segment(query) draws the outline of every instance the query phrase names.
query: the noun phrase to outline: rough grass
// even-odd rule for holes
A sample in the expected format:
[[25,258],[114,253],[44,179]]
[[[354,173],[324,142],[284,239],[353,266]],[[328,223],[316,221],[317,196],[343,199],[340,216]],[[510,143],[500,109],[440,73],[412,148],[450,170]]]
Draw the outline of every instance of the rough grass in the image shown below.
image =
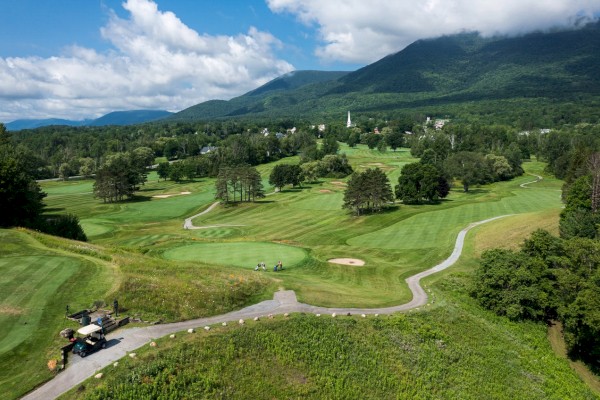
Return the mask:
[[146,347],[137,351],[136,360],[126,357],[116,366],[105,367],[103,380],[90,379],[61,398],[69,399],[138,398],[192,398],[267,399],[278,398],[411,399],[592,399],[596,398],[572,372],[564,360],[554,355],[546,339],[543,326],[532,324],[517,324],[498,319],[473,307],[462,308],[451,305],[420,313],[366,318],[293,315],[288,319],[263,320],[240,327],[216,327],[208,333],[202,331],[194,335],[181,334],[175,339],[158,339],[156,348]]

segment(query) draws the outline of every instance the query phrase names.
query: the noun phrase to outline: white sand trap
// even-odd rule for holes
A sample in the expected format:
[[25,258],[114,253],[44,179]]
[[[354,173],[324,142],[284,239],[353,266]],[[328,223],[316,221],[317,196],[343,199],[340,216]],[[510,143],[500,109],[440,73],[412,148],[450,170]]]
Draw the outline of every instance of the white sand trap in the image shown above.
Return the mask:
[[347,265],[351,265],[362,266],[366,264],[363,260],[351,258],[335,258],[333,259],[329,259],[328,262],[336,264]]
[[187,191],[185,192],[181,192],[178,194],[169,194],[155,195],[151,197],[161,199],[167,198],[180,195],[188,195],[192,193]]
[[330,190],[324,189],[319,190],[320,193],[332,193],[332,191]]
[[339,181],[332,181],[331,184],[338,185],[346,185],[346,183]]

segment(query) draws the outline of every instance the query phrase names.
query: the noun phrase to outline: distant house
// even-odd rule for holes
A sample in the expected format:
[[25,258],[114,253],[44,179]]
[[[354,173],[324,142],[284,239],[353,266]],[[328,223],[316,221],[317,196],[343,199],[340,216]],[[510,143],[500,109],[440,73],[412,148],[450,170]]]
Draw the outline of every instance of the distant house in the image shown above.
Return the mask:
[[288,129],[285,131],[289,134],[295,134],[297,130],[297,129],[298,128],[294,127],[290,129]]
[[261,132],[265,137],[269,135],[269,131],[268,128],[264,128]]
[[449,120],[442,119],[438,119],[437,121],[436,119],[434,126],[436,130],[441,130],[448,121],[449,123]]
[[285,137],[286,135],[280,132],[277,132],[275,135],[277,139],[281,139]]
[[218,147],[210,146],[206,146],[201,148],[200,153],[202,155],[209,153],[216,150],[217,148]]

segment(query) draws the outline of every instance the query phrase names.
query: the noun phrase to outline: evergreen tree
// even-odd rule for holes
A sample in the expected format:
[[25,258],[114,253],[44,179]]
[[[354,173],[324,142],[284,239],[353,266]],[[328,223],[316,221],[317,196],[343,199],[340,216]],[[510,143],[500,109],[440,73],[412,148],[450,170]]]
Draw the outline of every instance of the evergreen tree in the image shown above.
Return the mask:
[[358,215],[367,210],[378,212],[394,199],[392,190],[386,175],[379,168],[373,168],[365,171],[353,174],[348,182],[346,190],[344,194],[344,202],[342,207],[350,210]]

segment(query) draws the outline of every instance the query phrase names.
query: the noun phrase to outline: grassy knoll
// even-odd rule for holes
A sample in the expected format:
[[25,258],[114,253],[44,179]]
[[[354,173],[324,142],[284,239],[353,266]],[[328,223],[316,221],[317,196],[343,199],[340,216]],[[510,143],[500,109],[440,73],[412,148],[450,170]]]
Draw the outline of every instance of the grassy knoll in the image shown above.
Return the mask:
[[41,382],[50,378],[52,374],[46,366],[47,361],[59,357],[58,347],[65,344],[63,339],[58,336],[59,331],[70,324],[63,318],[67,303],[74,310],[89,307],[93,301],[106,298],[110,293],[116,278],[113,270],[100,260],[59,250],[51,250],[27,233],[14,230],[0,230],[0,366],[0,392],[7,398],[15,398]]
[[140,316],[145,320],[157,320],[170,321],[224,313],[263,299],[266,291],[272,283],[259,274],[248,271],[227,271],[206,266],[197,263],[175,262],[157,259],[115,248],[109,249],[91,244],[66,240],[27,231],[11,230],[0,230],[0,366],[0,390],[5,398],[16,398],[54,375],[46,367],[47,361],[60,358],[59,348],[66,343],[57,333],[65,327],[77,327],[73,323],[64,319],[65,306],[70,305],[72,311],[90,307],[97,299],[109,303],[115,296],[123,306],[123,312]]

